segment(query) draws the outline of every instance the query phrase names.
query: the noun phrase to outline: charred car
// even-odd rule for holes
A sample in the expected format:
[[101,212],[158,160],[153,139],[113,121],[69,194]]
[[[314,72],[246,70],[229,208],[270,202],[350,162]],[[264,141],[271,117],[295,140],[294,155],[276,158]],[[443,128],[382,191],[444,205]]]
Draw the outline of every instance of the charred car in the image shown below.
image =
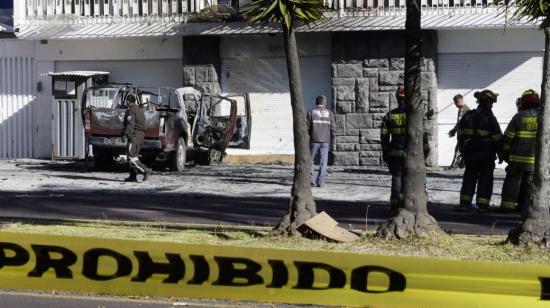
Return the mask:
[[139,106],[144,110],[146,121],[145,139],[141,152],[141,160],[150,167],[155,161],[164,163],[173,171],[183,170],[188,160],[209,164],[221,163],[228,147],[250,148],[250,108],[248,94],[220,95],[205,93],[191,87],[175,89],[171,88],[154,88],[138,87],[128,84],[113,84],[88,88],[83,95],[82,103],[83,119],[88,156],[93,156],[96,167],[105,168],[113,164],[115,157],[126,153],[126,143],[122,141],[123,120],[126,109],[126,96],[131,93],[136,95]]

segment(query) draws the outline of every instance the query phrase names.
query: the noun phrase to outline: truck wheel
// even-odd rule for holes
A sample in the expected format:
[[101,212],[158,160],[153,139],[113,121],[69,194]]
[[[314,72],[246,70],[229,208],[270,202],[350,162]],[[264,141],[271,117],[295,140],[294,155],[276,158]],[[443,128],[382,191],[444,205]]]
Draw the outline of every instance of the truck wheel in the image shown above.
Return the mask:
[[113,166],[113,154],[111,151],[97,148],[95,148],[94,151],[94,164],[96,169],[101,170],[108,170],[112,168]]
[[175,171],[180,172],[184,170],[186,161],[186,146],[185,141],[183,137],[179,137],[177,142],[175,151],[171,152],[169,155],[168,160],[169,168],[171,171]]

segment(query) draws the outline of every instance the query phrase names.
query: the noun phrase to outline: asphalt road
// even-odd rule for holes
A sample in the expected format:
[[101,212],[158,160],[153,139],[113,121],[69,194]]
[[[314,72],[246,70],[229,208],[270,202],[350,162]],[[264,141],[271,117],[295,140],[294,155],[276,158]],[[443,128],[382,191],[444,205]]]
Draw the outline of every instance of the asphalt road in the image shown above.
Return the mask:
[[[76,219],[207,224],[224,224],[274,226],[285,213],[292,183],[293,166],[261,165],[226,165],[188,168],[184,173],[156,173],[148,183],[128,184],[120,180],[127,175],[123,172],[102,172],[87,170],[78,162],[33,161],[0,161],[0,220],[48,220],[52,222]],[[331,167],[325,188],[314,188],[313,192],[319,211],[325,211],[345,227],[351,226],[355,229],[364,229],[366,223],[371,230],[390,217],[388,197],[391,184],[389,173],[384,168],[353,168]],[[519,222],[519,214],[479,214],[475,212],[460,213],[452,210],[459,197],[461,178],[461,171],[435,171],[428,174],[427,182],[432,201],[428,207],[429,212],[437,219],[443,229],[453,233],[470,234],[505,234]],[[503,170],[495,170],[494,204],[498,204],[503,177]]]
[[[270,226],[276,224],[285,212],[287,199],[270,197],[246,198],[199,194],[168,194],[156,195],[138,194],[69,192],[64,193],[0,192],[1,215],[0,220],[39,219],[65,220],[70,219],[111,220],[208,224],[226,224]],[[519,214],[479,214],[473,211],[464,213],[452,211],[449,205],[434,204],[429,207],[430,213],[436,218],[442,227],[449,232],[465,234],[505,234],[511,227],[519,222]],[[372,203],[326,200],[319,200],[317,206],[319,211],[325,211],[344,226],[350,225],[358,229],[364,229],[366,216],[369,229],[373,229],[384,220],[391,218],[387,203]]]

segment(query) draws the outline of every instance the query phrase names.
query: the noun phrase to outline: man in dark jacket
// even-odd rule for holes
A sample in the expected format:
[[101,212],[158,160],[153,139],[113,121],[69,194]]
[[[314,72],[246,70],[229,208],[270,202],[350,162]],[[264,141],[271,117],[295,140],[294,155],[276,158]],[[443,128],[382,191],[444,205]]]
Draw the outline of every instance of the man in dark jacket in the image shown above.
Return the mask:
[[[401,179],[404,162],[406,139],[406,129],[407,125],[406,116],[406,97],[404,88],[397,89],[396,95],[398,106],[386,114],[383,119],[380,132],[381,136],[381,140],[383,159],[387,165],[392,177],[390,202],[392,211],[396,212],[403,202],[403,196],[401,190]],[[427,135],[428,134],[424,133],[423,144],[424,142],[424,155],[425,159],[429,153],[429,147]]]
[[[464,102],[463,96],[460,94],[458,94],[453,97],[453,101],[457,109],[458,108],[456,125],[448,133],[449,137],[451,138],[455,136],[457,131],[459,122],[466,112],[470,110],[468,106]],[[458,144],[456,144],[454,156],[451,164],[448,169],[452,170],[453,169],[461,168],[462,162],[462,158],[458,149]]]
[[500,152],[500,145],[502,134],[499,124],[492,111],[492,106],[497,100],[498,94],[488,90],[473,93],[477,101],[478,105],[477,109],[467,112],[463,117],[459,123],[458,132],[458,145],[465,162],[465,168],[460,196],[460,203],[455,209],[461,211],[465,211],[471,203],[477,186],[477,193],[476,202],[480,212],[488,212],[493,190],[493,176],[495,165],[495,158]]
[[124,127],[122,137],[123,142],[127,141],[128,161],[130,172],[130,176],[124,181],[131,182],[137,182],[137,174],[143,174],[143,181],[147,180],[149,176],[149,171],[146,166],[140,162],[139,157],[140,150],[144,142],[146,122],[144,112],[136,103],[136,96],[133,94],[128,94],[127,99],[127,109],[124,116]]
[[[336,127],[334,115],[331,111],[327,109],[327,100],[325,96],[318,96],[316,99],[316,107],[310,110],[307,116],[310,138],[310,151],[312,163],[311,168],[311,185],[316,186],[323,187],[324,185],[329,153],[330,145]],[[320,165],[317,177],[314,172],[314,164],[315,158],[318,152],[320,152]]]
[[520,100],[519,111],[512,119],[506,129],[503,137],[502,148],[503,159],[508,162],[507,173],[502,189],[500,210],[504,212],[514,211],[517,203],[520,209],[525,207],[526,199],[528,197],[526,193],[533,180],[534,165],[535,159],[535,148],[538,123],[540,100],[538,93],[531,89],[524,92]]

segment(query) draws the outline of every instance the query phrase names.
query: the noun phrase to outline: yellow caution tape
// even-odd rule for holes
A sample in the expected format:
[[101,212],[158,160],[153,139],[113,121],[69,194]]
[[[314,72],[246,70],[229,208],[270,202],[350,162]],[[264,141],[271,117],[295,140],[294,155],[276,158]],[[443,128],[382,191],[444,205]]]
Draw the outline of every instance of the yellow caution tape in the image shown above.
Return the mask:
[[0,232],[0,288],[56,290],[110,294],[206,298],[332,305],[382,307],[550,307],[550,265],[496,263],[342,253],[182,244],[146,241],[86,238],[82,237],[53,236]]

